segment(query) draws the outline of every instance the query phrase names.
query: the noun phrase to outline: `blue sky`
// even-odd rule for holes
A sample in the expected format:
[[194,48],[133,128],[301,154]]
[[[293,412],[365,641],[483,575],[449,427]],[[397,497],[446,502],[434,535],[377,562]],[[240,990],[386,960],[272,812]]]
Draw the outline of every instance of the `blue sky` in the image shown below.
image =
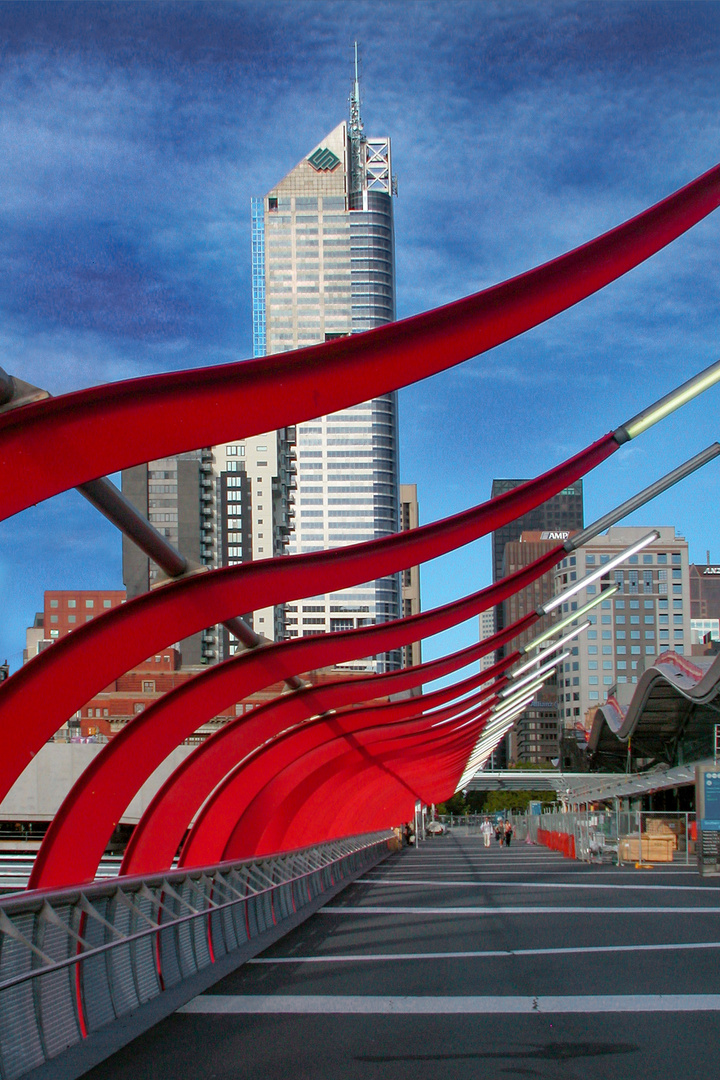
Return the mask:
[[[13,374],[57,393],[143,374],[224,362],[251,356],[249,199],[268,190],[346,115],[353,39],[362,43],[363,118],[367,134],[391,135],[399,189],[396,210],[398,313],[401,318],[480,289],[547,260],[628,218],[717,163],[720,158],[720,7],[715,3],[400,3],[3,3],[0,7],[0,365]],[[531,476],[555,464],[717,358],[719,212],[672,246],[597,296],[521,338],[401,393],[401,475],[417,485],[424,523],[486,499],[493,476]],[[25,633],[46,588],[121,587],[120,537],[72,491],[0,525],[1,657],[20,665]],[[617,454],[586,480],[586,522],[718,438],[718,389]],[[720,562],[717,523],[720,476],[716,462],[638,515],[637,524],[673,524],[690,542],[691,560]],[[491,579],[487,539],[424,569],[423,602],[427,608],[478,588]],[[475,626],[467,626],[430,644],[427,657],[477,638]]]

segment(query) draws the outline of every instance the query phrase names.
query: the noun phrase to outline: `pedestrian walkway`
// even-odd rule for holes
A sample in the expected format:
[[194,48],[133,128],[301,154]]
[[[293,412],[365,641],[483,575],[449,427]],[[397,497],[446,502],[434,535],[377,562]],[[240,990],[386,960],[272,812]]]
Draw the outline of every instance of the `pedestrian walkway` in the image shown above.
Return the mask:
[[214,1080],[242,1080],[246,1077],[304,1080],[511,1078],[541,1077],[550,1080],[648,1080],[668,1076],[705,1080],[720,1034],[720,886],[685,867],[667,866],[653,870],[582,865],[539,847],[484,848],[482,840],[447,836],[401,852],[365,875],[294,932],[87,1075],[96,1080],[129,1080],[143,1074],[164,1080],[199,1070]]

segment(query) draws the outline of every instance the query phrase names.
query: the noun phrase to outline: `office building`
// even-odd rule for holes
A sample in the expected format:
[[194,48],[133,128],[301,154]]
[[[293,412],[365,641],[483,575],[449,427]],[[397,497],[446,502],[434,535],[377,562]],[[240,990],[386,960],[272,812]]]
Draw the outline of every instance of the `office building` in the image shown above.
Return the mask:
[[[491,608],[480,613],[479,620],[479,641],[483,641],[493,636],[495,632],[495,609]],[[480,671],[488,670],[495,662],[497,654],[493,651],[480,659]]]
[[32,626],[26,629],[26,646],[23,653],[23,664],[39,653],[74,630],[79,626],[91,621],[97,616],[122,604],[126,599],[126,592],[122,590],[49,590],[44,593],[44,611],[36,613]]
[[[510,761],[537,764],[558,757],[560,742],[560,726],[558,720],[556,676],[552,675],[525,712],[520,715],[508,737]],[[506,543],[502,567],[503,577],[516,573],[558,546],[559,539],[547,539],[550,530],[542,531],[524,531],[518,540]],[[555,574],[552,569],[530,585],[516,592],[503,603],[503,625],[508,626],[539,608],[554,596]],[[514,649],[524,646],[559,620],[559,614],[555,611],[539,620],[528,630],[517,636],[507,648]],[[572,581],[576,579],[576,557],[572,554],[568,559],[570,566],[568,574]],[[574,534],[575,530],[567,530],[562,533],[565,538]]]
[[[379,326],[395,318],[393,192],[390,139],[365,137],[360,117],[358,79],[352,90],[350,123],[342,122],[262,198],[252,199],[253,307],[254,355],[284,352]],[[297,491],[293,531],[287,549],[290,553],[305,553],[383,537],[399,530],[397,399],[394,392],[297,426]],[[329,594],[321,594],[284,607],[285,634],[294,638],[396,619],[402,610],[399,574]],[[391,654],[343,665],[354,670],[389,670],[403,663],[400,649]]]
[[[421,609],[420,592],[420,566],[414,566],[402,571],[401,579],[402,616],[407,617],[419,614]],[[400,484],[400,529],[404,531],[417,528],[419,524],[419,509],[417,497],[417,486],[413,484]],[[418,666],[422,661],[421,641],[417,641],[403,647],[401,651],[403,667]],[[421,693],[421,688],[417,687],[417,693]]]
[[[178,550],[195,566],[202,564],[201,537],[200,451],[193,451],[139,465],[122,471],[121,478],[122,492],[137,510]],[[163,575],[157,565],[124,534],[122,544],[122,560],[123,578],[129,600],[148,591]],[[216,659],[202,630],[180,641],[179,645],[184,665],[194,665]]]
[[720,641],[720,566],[709,563],[709,552],[707,564],[691,564],[689,568],[691,631],[692,645],[701,645],[709,640]]
[[[581,478],[539,506],[492,532],[493,582],[523,567],[568,538],[570,534],[584,528],[583,483]],[[531,745],[523,736],[524,724],[542,723],[547,726],[538,730],[548,735],[551,723],[556,739],[558,729],[557,714],[552,718],[554,694],[553,677],[526,712],[519,717],[513,730],[495,752],[495,763],[500,767],[511,761],[537,759],[524,757],[524,747]],[[495,629],[500,630],[528,612],[535,609],[553,594],[554,580],[550,573],[495,608]],[[494,479],[490,496],[494,498],[516,488],[527,481],[523,479]],[[497,652],[499,656],[525,643],[547,626],[549,620],[543,619],[528,633],[521,636]],[[516,736],[518,731],[521,736],[519,745]],[[524,544],[520,543],[522,535],[526,537]]]
[[[671,527],[656,527],[661,537],[595,584],[588,586],[561,607],[563,617],[596,596],[602,589],[614,584],[619,586],[618,592],[586,617],[592,626],[573,643],[572,654],[559,669],[558,682],[560,720],[566,729],[582,723],[587,729],[598,705],[613,694],[618,684],[634,684],[659,654],[668,650],[687,655],[691,653],[688,543]],[[651,527],[615,526],[566,558],[555,570],[555,593],[561,592],[569,583],[574,572],[580,577],[599,567],[651,531]],[[571,567],[570,558],[576,559],[576,567]]]

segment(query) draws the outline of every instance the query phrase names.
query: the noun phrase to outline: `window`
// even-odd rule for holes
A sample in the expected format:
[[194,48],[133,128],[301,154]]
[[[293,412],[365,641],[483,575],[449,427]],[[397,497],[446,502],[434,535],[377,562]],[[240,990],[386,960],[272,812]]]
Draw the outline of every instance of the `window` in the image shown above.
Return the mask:
[[587,635],[588,640],[596,640],[597,638],[597,631],[593,630],[588,630]]
[[602,615],[601,618],[601,623],[604,625],[609,625],[611,622],[611,616],[609,615]]
[[671,560],[674,565],[681,565],[681,553],[672,553]]
[[654,616],[650,615],[645,615],[644,618],[644,623],[647,625],[654,625]]
[[595,565],[596,560],[594,554],[586,554],[585,561],[587,566],[591,566]]
[[604,660],[602,666],[603,666],[603,670],[610,670],[610,672],[613,668],[613,664],[612,661],[608,661]]
[[68,599],[67,604],[68,608],[72,608],[72,609],[76,608],[76,600],[74,599]]
[[682,600],[673,600],[673,610],[682,610]]
[[667,564],[668,559],[667,558],[667,553],[659,553],[657,556],[657,560],[658,564]]
[[649,565],[653,563],[653,557],[652,553],[643,553],[643,565]]
[[616,651],[618,655],[625,655],[626,653],[626,646],[622,645],[623,646],[617,646],[617,647]]
[[57,609],[59,605],[59,601],[56,599],[51,599],[50,602],[50,607],[54,609]]
[[90,599],[86,599],[85,604],[86,609],[90,609],[94,608],[94,600]]
[[75,624],[76,622],[76,616],[74,615],[69,615],[67,620],[69,624]]
[[588,695],[589,699],[595,701],[599,700],[599,693],[596,691],[590,691]]
[[604,686],[608,686],[612,685],[614,680],[612,676],[603,676],[603,684]]
[[633,555],[631,555],[628,560],[629,564],[633,565],[638,564],[639,559],[637,554]]
[[621,660],[623,661],[617,661],[617,665],[616,665],[618,670],[626,670],[627,665],[627,661]]
[[633,610],[639,609],[639,600],[631,600],[630,603],[630,608]]
[[588,649],[588,654],[591,655],[596,655],[597,653],[597,646],[589,646]]
[[612,655],[612,647],[610,646],[604,646],[606,645],[602,646],[602,654],[605,655]]
[[616,630],[616,638],[619,640],[625,640],[626,636],[626,634],[625,630]]
[[594,685],[598,685],[598,677],[596,676],[589,676],[588,681],[589,685],[593,686]]
[[588,664],[588,669],[592,671],[594,671],[598,669],[598,662],[596,661],[589,661]]
[[50,632],[50,636],[51,638],[55,638],[59,637],[59,630],[55,629],[51,629]]
[[646,630],[644,635],[646,640],[654,640],[655,636],[655,634],[654,630]]
[[144,680],[142,684],[143,689],[143,693],[155,693],[155,684],[154,680]]
[[138,714],[145,710],[145,703],[133,703],[133,714],[137,715]]
[[103,599],[103,609],[107,609],[111,608],[112,604],[111,600],[107,599]]
[[601,635],[603,640],[610,640],[612,636],[612,634],[610,630],[602,630]]
[[682,625],[683,621],[683,617],[682,614],[673,614],[673,625]]
[[59,615],[51,615],[50,618],[51,623],[58,623],[59,619]]
[[681,569],[676,569],[672,568],[672,580],[682,580],[682,573]]

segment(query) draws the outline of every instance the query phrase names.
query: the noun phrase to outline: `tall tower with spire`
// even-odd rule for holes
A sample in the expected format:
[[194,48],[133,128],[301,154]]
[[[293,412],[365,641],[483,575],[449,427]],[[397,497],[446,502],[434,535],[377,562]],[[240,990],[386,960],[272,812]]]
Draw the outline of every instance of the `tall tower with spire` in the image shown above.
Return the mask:
[[[254,355],[266,355],[290,350],[379,326],[395,319],[393,193],[390,139],[365,137],[360,110],[359,56],[356,43],[349,119],[331,130],[265,197],[252,200]],[[373,539],[399,531],[397,400],[394,392],[328,416],[297,425],[297,482],[288,552],[309,552]],[[395,575],[345,590],[286,605],[282,619],[288,638],[335,631],[398,618],[401,612],[399,577]],[[384,670],[400,666],[400,652],[347,665],[354,668]]]

